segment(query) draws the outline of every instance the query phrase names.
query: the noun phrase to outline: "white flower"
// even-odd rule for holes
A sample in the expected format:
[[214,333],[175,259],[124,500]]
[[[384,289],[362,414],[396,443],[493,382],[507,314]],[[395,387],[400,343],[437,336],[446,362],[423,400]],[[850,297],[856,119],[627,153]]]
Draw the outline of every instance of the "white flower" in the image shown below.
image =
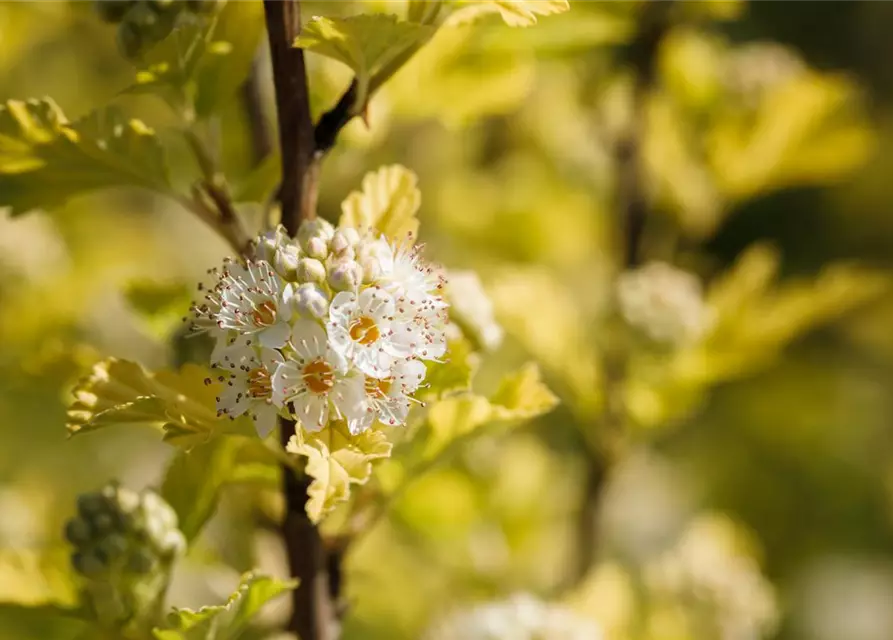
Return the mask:
[[292,288],[265,261],[249,262],[244,266],[231,262],[225,266],[219,281],[207,298],[207,304],[194,308],[199,324],[211,321],[222,331],[234,331],[238,334],[256,336],[262,347],[277,348],[284,345],[290,333],[291,304]]
[[416,305],[405,299],[398,299],[395,306],[396,311],[391,342],[394,351],[404,356],[437,361],[446,353],[447,345],[446,327],[448,318],[446,308],[435,304]]
[[323,319],[327,314],[329,306],[329,299],[324,289],[315,283],[304,283],[299,286],[295,292],[294,298],[294,304],[295,308],[302,317],[309,318]]
[[455,271],[451,270],[448,275],[447,293],[453,315],[462,327],[469,333],[487,350],[494,350],[501,344],[503,337],[503,329],[495,320],[493,304],[487,295],[477,274],[472,271]]
[[620,311],[628,323],[642,331],[656,342],[679,344],[696,341],[708,330],[712,321],[712,315],[704,300],[701,284],[697,277],[663,262],[652,262],[640,268],[621,274],[617,282],[617,292]]
[[273,396],[272,375],[283,362],[283,357],[276,349],[262,348],[259,355],[250,347],[239,345],[232,345],[221,358],[221,365],[217,369],[224,372],[217,377],[222,386],[222,391],[217,399],[218,415],[228,415],[232,420],[246,413],[254,420],[256,430],[263,439],[275,428],[277,412]]
[[417,360],[400,360],[395,365],[390,375],[385,378],[365,377],[364,389],[365,393],[364,409],[359,417],[347,423],[351,433],[358,434],[369,428],[377,418],[383,424],[392,426],[405,424],[409,411],[414,400],[412,396],[424,380],[426,372],[425,364]]
[[429,305],[434,304],[445,306],[440,294],[444,285],[444,278],[438,270],[422,261],[420,257],[422,246],[407,246],[403,244],[393,244],[381,238],[375,252],[380,268],[379,280],[384,288],[393,294],[396,299],[404,299],[414,305]]
[[400,349],[394,338],[392,326],[396,304],[390,294],[377,287],[370,287],[358,294],[351,292],[340,292],[333,298],[329,310],[329,339],[334,349],[366,375],[378,378],[386,378],[396,357],[409,355]]
[[456,612],[425,633],[424,640],[600,640],[603,636],[599,627],[592,621],[560,607],[542,601],[528,594],[518,594],[505,601],[484,604],[473,608]]
[[278,367],[272,378],[273,397],[277,404],[293,403],[295,417],[307,431],[319,431],[328,423],[332,409],[338,419],[355,420],[364,409],[363,377],[356,375],[348,375],[347,362],[338,352],[332,349],[321,326],[311,320],[298,320],[294,326],[291,343],[294,352],[289,359]]

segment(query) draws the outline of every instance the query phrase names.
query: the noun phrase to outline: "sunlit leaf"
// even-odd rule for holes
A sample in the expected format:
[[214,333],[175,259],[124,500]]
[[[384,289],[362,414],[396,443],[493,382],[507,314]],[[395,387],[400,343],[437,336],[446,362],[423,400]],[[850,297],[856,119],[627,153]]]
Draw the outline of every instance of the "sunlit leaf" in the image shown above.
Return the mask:
[[395,16],[380,14],[362,14],[343,18],[314,17],[304,25],[301,34],[295,41],[295,46],[329,57],[345,64],[355,72],[358,89],[358,104],[364,104],[374,77],[384,73],[410,51],[428,39],[435,32],[433,27],[412,22],[400,22]]
[[408,234],[416,234],[419,224],[416,214],[421,202],[421,194],[417,186],[417,175],[399,164],[380,168],[374,172],[367,173],[362,182],[362,190],[350,193],[342,204],[341,225],[350,226],[363,230],[372,228],[391,238],[402,239]]
[[424,446],[423,459],[432,459],[446,449],[451,443],[472,433],[483,426],[493,422],[531,419],[551,411],[558,403],[558,399],[541,380],[538,366],[529,362],[517,372],[506,377],[495,394],[490,399],[471,393],[447,398],[431,404],[427,418],[428,436]]
[[167,628],[155,628],[154,633],[155,640],[235,640],[243,634],[248,624],[268,602],[297,587],[297,581],[282,581],[270,577],[247,574],[243,577],[238,589],[224,605],[203,607],[197,611],[186,609],[175,609],[168,617]]
[[339,503],[348,499],[351,484],[365,484],[372,473],[372,460],[389,456],[392,446],[382,431],[373,428],[355,436],[349,433],[345,422],[332,422],[321,431],[314,433],[307,433],[302,430],[290,441],[287,451],[306,458],[305,473],[314,478],[308,490],[307,514],[314,523],[318,522]]
[[466,338],[451,339],[448,344],[447,359],[442,362],[432,362],[427,364],[426,387],[423,394],[425,398],[437,398],[452,393],[469,390],[471,386],[471,381],[479,363],[479,357],[473,350],[470,342]]
[[169,189],[168,172],[163,150],[153,131],[139,120],[129,119],[116,109],[111,108],[95,111],[78,122],[70,123],[58,106],[50,99],[26,101],[10,100],[0,106],[0,206],[10,206],[14,216],[36,208],[53,208],[63,204],[72,196],[99,189],[118,186],[133,186],[165,192]]
[[38,605],[26,605],[0,602],[0,626],[4,631],[4,640],[31,640],[35,638],[51,638],[55,640],[83,640],[88,637],[95,637],[97,631],[91,628],[91,624],[82,618],[83,612],[77,609],[48,604]]
[[497,13],[507,25],[517,27],[525,27],[535,25],[537,21],[537,17],[566,12],[569,8],[568,0],[465,0],[457,3],[461,7],[450,16],[448,23],[452,25],[467,24],[487,15]]
[[185,449],[190,449],[219,435],[253,435],[253,428],[249,420],[243,418],[232,420],[217,417],[216,398],[219,392],[219,384],[211,379],[206,368],[189,363],[177,372],[165,371],[152,374],[136,363],[124,360],[109,359],[95,365],[92,373],[77,384],[73,392],[75,400],[68,410],[68,430],[73,434],[126,424],[143,424],[163,428],[165,441]]

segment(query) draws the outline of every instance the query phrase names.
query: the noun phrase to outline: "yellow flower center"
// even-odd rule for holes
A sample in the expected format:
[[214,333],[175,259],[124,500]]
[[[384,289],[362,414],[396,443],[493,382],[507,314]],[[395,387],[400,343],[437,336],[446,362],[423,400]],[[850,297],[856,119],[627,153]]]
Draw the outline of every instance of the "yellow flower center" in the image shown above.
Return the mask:
[[275,322],[276,316],[276,305],[271,301],[267,300],[256,307],[252,314],[252,318],[257,326],[270,326]]
[[334,386],[334,373],[333,369],[328,363],[321,359],[317,359],[306,365],[303,370],[303,380],[308,389],[314,393],[321,394],[328,392]]
[[272,389],[272,384],[269,372],[263,366],[250,371],[248,374],[248,391],[251,396],[258,399],[271,397]]
[[381,337],[381,333],[373,318],[366,316],[361,316],[352,322],[349,328],[350,337],[355,341],[366,346],[373,344]]
[[367,395],[380,398],[386,397],[393,383],[393,378],[381,379],[372,378],[367,376],[365,380],[365,391]]

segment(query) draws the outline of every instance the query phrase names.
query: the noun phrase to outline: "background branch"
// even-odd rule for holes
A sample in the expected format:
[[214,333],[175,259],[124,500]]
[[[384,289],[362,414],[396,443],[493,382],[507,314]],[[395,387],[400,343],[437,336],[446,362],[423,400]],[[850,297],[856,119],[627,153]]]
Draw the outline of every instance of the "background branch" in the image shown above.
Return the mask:
[[[629,269],[639,266],[641,242],[648,211],[648,204],[644,181],[641,147],[646,134],[648,98],[654,87],[660,45],[670,28],[673,2],[667,1],[645,3],[641,16],[638,35],[628,49],[628,64],[634,74],[631,122],[625,133],[617,142],[614,149],[616,180],[615,204],[622,236],[622,268]],[[622,444],[626,418],[622,386],[626,376],[627,360],[622,344],[620,348],[609,347],[603,355],[605,407],[601,422],[589,427],[597,431],[594,437],[587,438],[588,467],[578,525],[578,557],[573,581],[580,582],[596,562],[598,550],[597,522],[605,488]]]
[[[283,173],[279,194],[282,215],[281,222],[290,235],[295,236],[302,221],[314,218],[317,198],[319,164],[316,159],[314,136],[303,51],[292,46],[300,31],[300,3],[296,0],[264,0],[264,6],[275,88]],[[302,640],[331,640],[337,636],[338,626],[329,575],[329,561],[318,530],[310,521],[305,510],[310,479],[306,476],[299,477],[290,468],[282,467],[285,510],[281,530],[288,559],[290,574],[301,581],[292,596],[293,611],[288,630],[299,635]],[[295,433],[295,421],[280,418],[280,438],[284,448]]]

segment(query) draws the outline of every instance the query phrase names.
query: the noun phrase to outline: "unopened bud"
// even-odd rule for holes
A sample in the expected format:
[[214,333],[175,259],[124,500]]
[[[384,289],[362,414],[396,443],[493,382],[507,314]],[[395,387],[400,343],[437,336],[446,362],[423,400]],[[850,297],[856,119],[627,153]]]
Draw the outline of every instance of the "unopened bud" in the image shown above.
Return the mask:
[[351,227],[343,227],[336,230],[329,244],[331,251],[340,257],[349,249],[353,249],[358,244],[360,239],[357,230]]
[[297,266],[296,275],[298,282],[310,282],[321,283],[326,280],[326,269],[322,262],[316,259],[310,258],[301,258]]
[[322,318],[328,313],[329,300],[325,292],[319,285],[312,283],[306,283],[299,286],[296,291],[294,299],[295,307],[299,314],[305,317]]
[[334,233],[334,227],[328,222],[320,218],[303,222],[298,231],[297,239],[301,247],[306,253],[312,257],[320,259],[325,258],[328,253],[328,243]]
[[363,270],[357,262],[352,260],[336,261],[330,268],[328,278],[328,283],[333,289],[342,291],[351,290],[355,290],[363,280]]

